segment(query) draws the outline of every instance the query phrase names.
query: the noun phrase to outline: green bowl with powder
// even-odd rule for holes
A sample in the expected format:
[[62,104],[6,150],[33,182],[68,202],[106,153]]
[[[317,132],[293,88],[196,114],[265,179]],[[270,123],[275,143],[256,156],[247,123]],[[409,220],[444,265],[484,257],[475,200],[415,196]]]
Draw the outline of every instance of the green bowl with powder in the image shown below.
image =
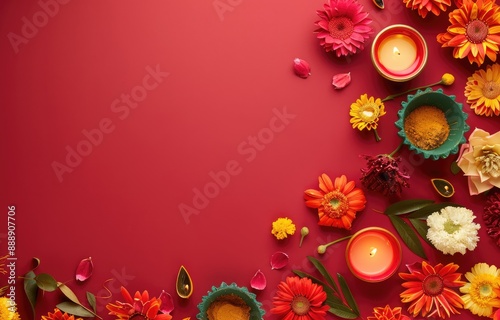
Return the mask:
[[466,142],[464,134],[470,129],[466,122],[468,115],[462,111],[462,104],[455,101],[455,96],[444,94],[442,88],[434,91],[430,88],[423,90],[418,90],[415,95],[407,95],[407,101],[402,101],[402,107],[398,112],[398,120],[394,123],[399,130],[398,135],[403,138],[403,142],[411,150],[427,159],[437,160],[443,158],[447,158],[450,154],[454,154],[458,153],[460,145]]

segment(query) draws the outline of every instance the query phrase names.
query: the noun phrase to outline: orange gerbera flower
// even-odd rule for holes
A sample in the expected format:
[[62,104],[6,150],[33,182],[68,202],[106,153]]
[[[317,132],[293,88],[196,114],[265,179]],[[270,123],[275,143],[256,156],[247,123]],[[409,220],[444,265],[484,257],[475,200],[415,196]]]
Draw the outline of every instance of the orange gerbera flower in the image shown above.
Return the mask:
[[369,316],[368,315],[367,320],[409,320],[411,319],[407,316],[402,314],[401,311],[401,307],[392,308],[388,305],[387,304],[384,308],[380,307],[373,308],[373,312],[374,316]]
[[327,296],[321,285],[313,284],[309,278],[300,278],[296,276],[292,277],[288,277],[278,285],[278,289],[276,295],[273,299],[273,303],[274,307],[271,309],[271,313],[279,315],[284,319],[318,320],[325,319],[326,315],[326,312],[330,307],[324,304],[326,300]]
[[461,59],[467,57],[471,64],[475,63],[479,66],[483,64],[486,56],[492,61],[496,61],[497,55],[499,51],[500,37],[500,6],[496,5],[494,0],[464,0],[463,5],[449,14],[449,22],[452,24],[447,28],[447,32],[443,33],[437,35],[437,41],[444,47],[453,47],[453,57]]
[[413,10],[417,10],[418,14],[424,19],[430,11],[431,12],[438,17],[442,11],[446,11],[451,4],[451,0],[403,0],[407,7]]
[[336,178],[334,184],[327,174],[322,174],[319,178],[319,186],[320,190],[309,189],[305,191],[304,197],[306,206],[318,209],[319,225],[327,226],[331,226],[339,228],[350,229],[353,221],[356,217],[356,212],[363,210],[365,207],[366,199],[364,193],[360,188],[356,188],[354,180],[348,182],[345,175]]
[[48,315],[44,316],[41,317],[42,320],[84,320],[81,318],[75,318],[75,316],[67,314],[68,313],[63,313],[60,309],[56,308],[54,309],[54,313],[48,312]]
[[123,287],[121,287],[121,293],[125,300],[125,302],[116,301],[116,304],[107,303],[106,308],[110,311],[109,315],[114,315],[121,320],[169,320],[173,318],[168,313],[161,313],[160,308],[162,302],[161,299],[154,297],[150,299],[148,291],[143,291],[142,295],[138,290],[135,294],[133,298],[127,290]]
[[460,267],[452,262],[444,266],[440,263],[433,267],[425,261],[422,262],[406,266],[411,273],[399,273],[399,276],[406,281],[402,285],[406,290],[400,294],[403,303],[407,303],[412,302],[408,310],[415,317],[422,313],[422,317],[436,317],[443,320],[453,314],[459,314],[458,308],[463,308],[463,302],[460,296],[450,288],[463,286],[466,282],[460,280],[463,274],[454,272]]

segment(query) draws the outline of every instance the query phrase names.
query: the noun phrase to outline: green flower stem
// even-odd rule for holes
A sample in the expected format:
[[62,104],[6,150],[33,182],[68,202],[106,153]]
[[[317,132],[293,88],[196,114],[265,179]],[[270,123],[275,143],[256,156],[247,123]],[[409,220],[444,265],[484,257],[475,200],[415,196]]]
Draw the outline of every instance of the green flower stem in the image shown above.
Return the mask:
[[317,250],[319,254],[323,254],[325,253],[327,248],[332,245],[337,243],[348,239],[352,237],[352,235],[348,235],[350,236],[343,237],[326,244],[318,246]]
[[379,135],[376,129],[374,129],[375,140],[378,142],[382,140],[382,139]]
[[426,88],[441,84],[443,83],[442,79],[441,81],[431,84],[414,88],[403,92],[387,96],[386,98],[382,99],[382,102],[386,101],[391,100],[402,95],[410,93],[417,90]]
[[392,151],[389,155],[388,153],[388,157],[392,158],[401,148],[403,145],[403,143],[404,145],[403,140],[394,151]]

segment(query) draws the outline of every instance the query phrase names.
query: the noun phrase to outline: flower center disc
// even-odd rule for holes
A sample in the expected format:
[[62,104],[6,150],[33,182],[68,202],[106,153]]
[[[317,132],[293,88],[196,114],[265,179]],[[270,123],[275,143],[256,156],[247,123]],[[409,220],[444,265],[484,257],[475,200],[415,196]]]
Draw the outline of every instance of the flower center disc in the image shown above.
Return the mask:
[[376,105],[372,104],[366,104],[361,107],[359,113],[359,117],[365,122],[371,122],[375,120],[378,116],[379,115],[378,108]]
[[469,41],[476,44],[479,43],[483,42],[486,38],[488,34],[488,27],[483,21],[479,20],[476,19],[469,22],[466,27],[466,35]]
[[490,284],[488,283],[481,283],[479,287],[479,292],[482,298],[483,297],[490,297],[493,291],[493,290]]
[[426,277],[423,281],[423,290],[426,295],[433,296],[440,295],[443,290],[444,286],[442,278],[439,276],[434,274]]
[[137,313],[132,315],[129,317],[129,320],[148,320],[148,318],[141,314]]
[[302,296],[295,296],[292,301],[291,306],[294,313],[300,316],[307,314],[310,308],[310,303],[308,299],[306,297]]
[[353,32],[354,28],[353,24],[350,18],[343,16],[339,17],[336,17],[332,18],[329,22],[329,26],[328,26],[330,34],[333,38],[336,38],[342,40],[349,38]]
[[489,99],[496,99],[500,94],[500,84],[494,81],[489,81],[485,83],[485,84],[482,91],[484,96]]
[[325,200],[327,201],[327,205],[325,207],[325,212],[329,217],[334,218],[339,218],[343,216],[348,211],[349,207],[346,196],[342,193],[338,191],[332,191],[325,196]]
[[454,222],[447,220],[444,224],[444,229],[448,234],[452,234],[459,230],[460,229],[460,225],[458,224],[452,223]]

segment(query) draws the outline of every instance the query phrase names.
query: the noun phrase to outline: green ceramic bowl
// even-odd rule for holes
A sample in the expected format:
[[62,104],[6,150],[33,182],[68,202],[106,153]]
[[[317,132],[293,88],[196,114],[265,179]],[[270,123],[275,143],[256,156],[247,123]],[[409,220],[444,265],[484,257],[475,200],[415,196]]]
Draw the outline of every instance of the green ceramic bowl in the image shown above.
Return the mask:
[[[403,138],[403,143],[416,153],[421,154],[427,159],[430,158],[434,160],[447,157],[451,154],[455,154],[458,152],[460,145],[466,141],[464,135],[470,128],[466,121],[468,115],[462,111],[462,104],[455,101],[455,96],[444,94],[442,88],[434,91],[430,87],[423,91],[418,90],[415,95],[408,95],[407,101],[402,102],[402,108],[398,112],[399,119],[394,123],[399,130],[398,135]],[[405,118],[414,110],[421,106],[435,106],[443,111],[447,120],[450,130],[447,140],[437,148],[430,150],[421,149],[410,142],[406,135],[404,124]]]
[[234,283],[228,285],[224,282],[218,287],[213,286],[212,291],[208,291],[207,295],[202,298],[202,302],[198,306],[199,312],[196,319],[203,320],[208,320],[207,311],[213,301],[222,296],[231,295],[235,295],[241,298],[250,308],[250,320],[262,320],[265,312],[261,307],[262,304],[256,300],[256,295],[248,291],[247,287],[239,287]]

